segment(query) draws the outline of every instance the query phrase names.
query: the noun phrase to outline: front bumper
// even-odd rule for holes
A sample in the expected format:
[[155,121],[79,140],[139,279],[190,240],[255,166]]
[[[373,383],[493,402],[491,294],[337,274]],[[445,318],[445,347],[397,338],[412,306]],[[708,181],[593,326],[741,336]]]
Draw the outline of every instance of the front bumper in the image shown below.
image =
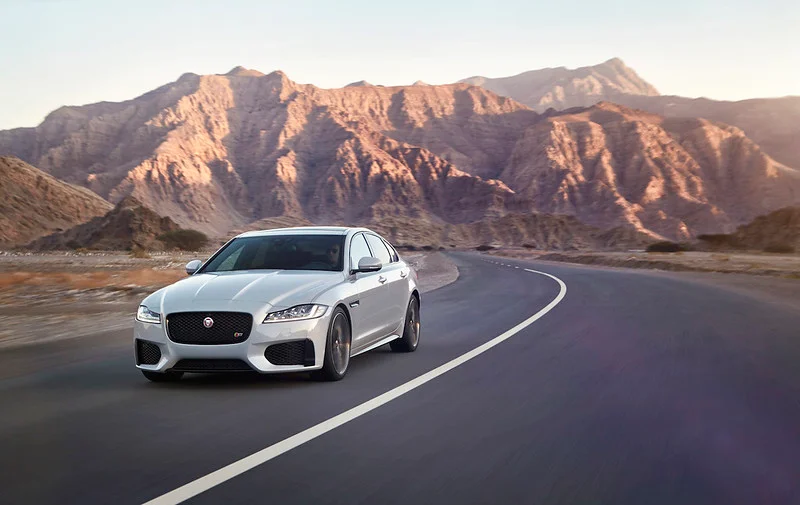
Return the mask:
[[[266,315],[262,312],[253,312],[253,326],[248,339],[240,343],[216,345],[199,345],[181,344],[171,341],[167,335],[165,323],[157,324],[144,323],[137,320],[134,323],[134,348],[136,339],[159,346],[160,358],[156,364],[136,364],[139,369],[158,372],[170,371],[180,360],[240,360],[247,364],[255,371],[262,373],[278,373],[322,369],[331,309],[324,316],[314,319],[289,322],[261,323]],[[313,343],[314,359],[313,364],[279,365],[271,363],[265,356],[266,348],[274,344],[309,340]]]

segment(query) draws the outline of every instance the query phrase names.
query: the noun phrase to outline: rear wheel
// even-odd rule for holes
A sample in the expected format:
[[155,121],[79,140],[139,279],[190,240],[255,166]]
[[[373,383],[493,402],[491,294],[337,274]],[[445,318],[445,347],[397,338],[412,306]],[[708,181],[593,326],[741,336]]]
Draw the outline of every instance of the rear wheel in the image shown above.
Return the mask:
[[418,346],[421,328],[420,319],[420,307],[418,299],[413,295],[408,306],[406,316],[402,338],[390,341],[390,346],[393,351],[400,352],[414,352]]
[[141,370],[142,374],[149,380],[153,382],[174,382],[179,380],[183,377],[183,372],[157,372],[145,370]]
[[319,380],[330,381],[337,381],[342,379],[346,374],[349,366],[351,342],[351,330],[349,322],[344,311],[341,307],[337,307],[333,313],[329,327],[324,359],[323,368],[314,373],[314,377]]

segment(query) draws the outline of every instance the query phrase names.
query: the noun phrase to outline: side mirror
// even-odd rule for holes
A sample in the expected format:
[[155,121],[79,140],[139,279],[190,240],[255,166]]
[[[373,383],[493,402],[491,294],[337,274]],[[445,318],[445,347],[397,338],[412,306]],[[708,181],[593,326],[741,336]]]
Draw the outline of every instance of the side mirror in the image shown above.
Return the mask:
[[378,258],[372,257],[364,257],[359,260],[358,267],[355,271],[357,273],[362,273],[375,272],[381,270],[382,266],[381,262]]
[[185,268],[187,275],[192,275],[197,272],[202,265],[202,262],[199,260],[193,260],[186,264]]

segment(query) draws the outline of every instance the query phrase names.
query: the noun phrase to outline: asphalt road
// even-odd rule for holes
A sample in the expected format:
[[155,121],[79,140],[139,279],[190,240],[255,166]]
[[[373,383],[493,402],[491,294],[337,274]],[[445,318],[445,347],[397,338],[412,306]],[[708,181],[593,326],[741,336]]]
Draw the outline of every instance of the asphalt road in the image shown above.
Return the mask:
[[0,354],[0,366],[18,371],[0,380],[0,504],[142,504],[367,401],[485,343],[534,314],[558,296],[558,282],[513,266],[537,269],[557,276],[567,285],[567,296],[546,315],[486,352],[382,406],[186,501],[191,504],[405,504],[414,503],[449,504],[542,503],[565,504],[800,504],[800,312],[788,304],[663,274],[514,261],[467,255],[453,255],[461,274],[457,282],[423,296],[423,336],[417,353],[396,355],[383,348],[354,359],[345,381],[319,384],[301,376],[191,376],[176,385],[149,384],[133,367],[126,336],[112,333],[62,344]]

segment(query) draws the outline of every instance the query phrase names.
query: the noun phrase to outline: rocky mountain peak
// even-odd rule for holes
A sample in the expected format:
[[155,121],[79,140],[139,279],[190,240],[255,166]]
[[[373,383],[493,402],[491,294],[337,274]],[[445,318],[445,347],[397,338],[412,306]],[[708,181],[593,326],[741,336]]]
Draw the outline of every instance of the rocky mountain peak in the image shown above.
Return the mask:
[[227,73],[225,74],[226,76],[247,77],[261,77],[265,75],[261,72],[256,70],[248,69],[242,66],[236,66]]
[[588,106],[603,100],[611,100],[620,95],[637,95],[654,96],[658,95],[657,89],[644,80],[632,69],[626,66],[620,58],[613,58],[600,64],[572,69],[564,67],[548,68],[528,71],[513,76],[500,78],[492,78],[477,76],[460,81],[483,87],[501,95],[513,97],[537,111],[544,112],[549,108],[566,109],[578,106]]

